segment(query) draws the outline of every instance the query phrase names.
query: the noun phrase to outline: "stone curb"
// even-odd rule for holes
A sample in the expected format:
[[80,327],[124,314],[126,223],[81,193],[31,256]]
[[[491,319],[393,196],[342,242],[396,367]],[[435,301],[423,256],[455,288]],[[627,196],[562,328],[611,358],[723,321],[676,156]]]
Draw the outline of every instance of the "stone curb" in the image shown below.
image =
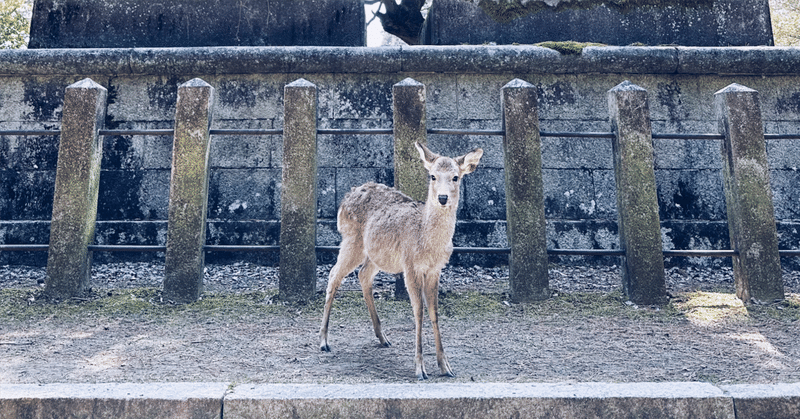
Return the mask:
[[536,46],[512,46],[328,47],[230,47],[74,49],[0,50],[0,75],[71,75],[192,74],[197,75],[218,74],[299,73],[389,73],[396,72],[574,74],[590,73],[607,74],[661,74],[796,75],[800,64],[800,48],[794,47],[586,47],[580,55],[563,55],[554,50]]
[[74,418],[226,418],[301,417],[395,417],[440,418],[462,417],[503,418],[511,417],[526,418],[601,418],[605,417],[624,418],[795,418],[800,417],[800,383],[760,385],[716,385],[694,382],[673,382],[669,383],[494,383],[472,384],[461,383],[413,384],[252,384],[204,383],[26,384],[3,384],[0,389],[0,418],[34,418],[59,417],[68,412]]

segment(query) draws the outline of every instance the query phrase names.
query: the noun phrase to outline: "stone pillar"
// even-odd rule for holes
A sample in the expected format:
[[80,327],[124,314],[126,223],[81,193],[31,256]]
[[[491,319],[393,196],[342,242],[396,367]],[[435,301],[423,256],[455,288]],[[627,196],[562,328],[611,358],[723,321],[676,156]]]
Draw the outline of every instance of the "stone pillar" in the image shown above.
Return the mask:
[[99,181],[103,144],[99,132],[105,120],[107,90],[88,78],[67,87],[65,92],[55,185],[47,267],[46,293],[55,298],[68,298],[80,295],[89,287],[92,254],[87,247],[94,241]]
[[[411,78],[407,78],[393,86],[393,120],[394,142],[394,187],[416,200],[425,201],[427,197],[428,181],[428,174],[415,147],[415,142],[427,145],[426,104],[426,91],[424,85]],[[402,274],[395,274],[395,299],[409,299]]]
[[784,294],[772,195],[758,92],[737,84],[731,85],[715,93],[715,107],[721,133],[725,136],[721,146],[725,192],[730,239],[732,247],[739,254],[732,258],[737,296],[746,303],[756,300],[762,302],[770,302],[784,298]]
[[316,256],[317,186],[317,89],[315,85],[303,79],[299,79],[285,86],[284,95],[284,123],[281,203],[280,258],[279,296],[288,300],[307,301],[314,297],[316,290]]
[[622,258],[622,279],[624,291],[630,300],[638,304],[659,304],[666,300],[665,277],[658,204],[654,170],[654,160],[650,116],[646,90],[626,81],[608,91],[608,99],[611,125],[614,133],[613,146],[620,243],[626,254]]
[[541,141],[539,133],[538,104],[538,96],[534,86],[520,79],[514,79],[501,89],[501,103],[503,115],[503,127],[505,134],[503,139],[507,220],[507,233],[511,251],[509,262],[509,278],[512,300],[519,302],[545,299],[549,297],[548,264],[546,245],[546,226],[544,208],[544,191],[542,175]]
[[177,98],[168,215],[168,228],[165,264],[164,297],[175,302],[184,303],[197,300],[202,292],[203,282],[208,191],[208,173],[210,142],[209,130],[212,117],[212,111],[214,88],[201,79],[193,79],[179,86]]

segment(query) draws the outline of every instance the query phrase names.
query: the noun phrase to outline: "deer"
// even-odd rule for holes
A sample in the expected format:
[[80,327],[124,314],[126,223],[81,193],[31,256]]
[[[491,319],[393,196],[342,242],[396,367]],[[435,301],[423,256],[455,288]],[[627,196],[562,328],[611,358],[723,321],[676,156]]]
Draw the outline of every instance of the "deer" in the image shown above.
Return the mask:
[[330,271],[320,332],[321,351],[330,352],[328,329],[334,295],[345,277],[359,266],[358,278],[375,334],[383,347],[392,346],[383,333],[376,309],[372,291],[374,278],[379,271],[395,274],[402,272],[412,308],[416,331],[415,371],[418,380],[426,380],[428,376],[423,362],[422,343],[423,303],[426,307],[434,335],[438,366],[444,376],[455,377],[443,348],[438,322],[438,292],[441,270],[449,261],[453,249],[452,238],[454,234],[462,178],[475,170],[484,152],[479,148],[456,158],[445,157],[430,151],[425,145],[414,143],[423,164],[429,175],[427,198],[424,203],[415,200],[394,188],[371,182],[353,188],[345,196],[337,213],[337,228],[342,237],[337,262]]

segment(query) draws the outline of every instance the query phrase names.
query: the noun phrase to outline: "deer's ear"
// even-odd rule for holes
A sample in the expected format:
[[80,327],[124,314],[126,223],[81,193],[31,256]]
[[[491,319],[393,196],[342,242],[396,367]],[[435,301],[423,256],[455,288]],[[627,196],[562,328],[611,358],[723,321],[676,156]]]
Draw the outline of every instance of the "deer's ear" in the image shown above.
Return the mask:
[[415,141],[415,146],[418,151],[426,169],[426,170],[430,171],[431,168],[435,160],[440,156],[433,152],[429,150],[426,146],[419,143]]
[[483,154],[483,149],[477,148],[466,155],[460,156],[454,159],[459,166],[462,175],[466,174],[471,173],[476,169],[479,162]]

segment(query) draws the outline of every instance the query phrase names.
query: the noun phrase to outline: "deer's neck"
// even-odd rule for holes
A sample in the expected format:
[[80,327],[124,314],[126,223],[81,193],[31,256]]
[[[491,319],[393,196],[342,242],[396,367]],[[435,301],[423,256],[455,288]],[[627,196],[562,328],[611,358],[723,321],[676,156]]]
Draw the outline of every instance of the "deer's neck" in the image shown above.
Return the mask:
[[434,203],[428,203],[425,208],[422,221],[423,233],[426,238],[425,242],[428,247],[443,249],[451,247],[452,239],[455,230],[456,220],[456,213],[457,207],[455,206],[444,208]]

